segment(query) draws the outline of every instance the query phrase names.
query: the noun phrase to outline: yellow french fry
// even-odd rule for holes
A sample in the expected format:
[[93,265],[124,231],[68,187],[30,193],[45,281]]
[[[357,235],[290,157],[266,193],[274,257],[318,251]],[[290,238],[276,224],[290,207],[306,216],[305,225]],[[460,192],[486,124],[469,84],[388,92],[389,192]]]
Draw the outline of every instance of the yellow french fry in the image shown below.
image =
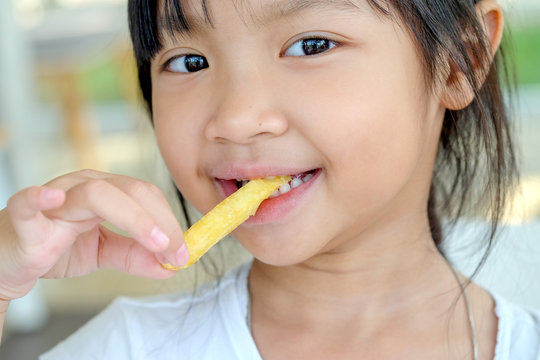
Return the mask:
[[255,179],[248,182],[247,184],[225,199],[193,225],[183,234],[190,254],[189,262],[184,267],[175,267],[169,264],[161,264],[166,269],[175,271],[186,268],[193,264],[215,244],[235,229],[250,217],[255,214],[260,204],[272,194],[277,189],[291,180],[291,176],[285,176],[268,179]]

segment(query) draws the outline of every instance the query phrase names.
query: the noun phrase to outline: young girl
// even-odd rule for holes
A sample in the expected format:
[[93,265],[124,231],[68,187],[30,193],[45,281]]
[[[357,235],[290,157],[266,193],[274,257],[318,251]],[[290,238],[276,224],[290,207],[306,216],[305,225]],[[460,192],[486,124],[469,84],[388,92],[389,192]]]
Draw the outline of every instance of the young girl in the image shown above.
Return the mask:
[[[451,221],[465,213],[467,203],[488,204],[493,230],[487,235],[487,255],[503,210],[506,188],[515,180],[514,158],[497,70],[504,15],[495,0],[211,0],[133,0],[129,2],[129,18],[142,91],[149,108],[161,153],[176,184],[188,201],[204,214],[241,185],[241,180],[280,175],[296,177],[294,188],[283,187],[278,196],[264,201],[257,213],[232,234],[255,258],[217,281],[188,295],[163,296],[147,300],[121,299],[46,355],[46,359],[540,359],[540,319],[537,313],[525,311],[486,291],[453,270],[444,256],[440,215]],[[159,264],[183,265],[188,258],[182,231],[162,194],[153,185],[126,177],[86,170],[60,177],[41,187],[28,188],[14,195],[0,215],[0,309],[4,314],[10,300],[26,295],[38,278],[78,276],[106,267],[161,279],[174,275]],[[132,237],[120,236],[99,225],[106,220],[127,231]]]

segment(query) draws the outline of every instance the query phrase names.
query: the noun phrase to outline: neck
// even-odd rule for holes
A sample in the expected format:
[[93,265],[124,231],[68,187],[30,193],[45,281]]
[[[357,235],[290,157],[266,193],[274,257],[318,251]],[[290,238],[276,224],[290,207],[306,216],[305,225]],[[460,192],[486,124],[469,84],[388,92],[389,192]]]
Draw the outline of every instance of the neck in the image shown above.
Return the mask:
[[[331,251],[324,251],[302,263],[288,266],[271,266],[255,259],[249,277],[249,288],[251,299],[251,323],[254,340],[265,358],[309,358],[313,359],[338,358],[358,358],[360,353],[364,359],[393,359],[401,356],[397,353],[407,348],[407,358],[424,359],[438,358],[442,351],[450,351],[452,358],[470,358],[472,333],[467,308],[454,272],[436,247],[430,234],[426,215],[424,220],[409,213],[408,218],[394,217],[394,222],[384,218],[384,224],[393,226],[373,226],[358,237],[333,243]],[[490,296],[481,289],[476,289],[472,294],[473,309],[483,321],[483,353],[492,355],[496,330],[496,321]],[[468,290],[476,288],[473,283]]]
[[[310,324],[315,327],[319,324],[327,328],[329,321],[334,321],[336,326],[350,318],[350,314],[354,313],[355,319],[366,327],[366,331],[375,331],[375,327],[391,323],[407,314],[415,313],[415,309],[424,308],[431,301],[435,304],[440,304],[440,296],[447,296],[454,301],[459,289],[456,280],[444,257],[438,252],[428,231],[410,232],[408,238],[390,233],[371,237],[367,234],[360,240],[354,242],[356,246],[349,245],[314,257],[304,263],[281,267],[271,266],[255,260],[250,275],[250,290],[254,309],[266,309],[276,320]],[[451,300],[445,306],[450,307]],[[439,307],[436,311],[442,311]]]

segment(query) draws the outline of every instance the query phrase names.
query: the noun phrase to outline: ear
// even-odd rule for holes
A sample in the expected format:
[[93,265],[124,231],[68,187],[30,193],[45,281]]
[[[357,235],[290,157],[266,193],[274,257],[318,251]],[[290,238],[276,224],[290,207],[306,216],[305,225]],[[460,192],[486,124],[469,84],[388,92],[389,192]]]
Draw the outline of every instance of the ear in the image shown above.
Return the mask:
[[[479,19],[484,31],[486,41],[490,51],[487,59],[482,59],[478,61],[473,57],[472,59],[477,79],[480,84],[484,82],[489,70],[494,57],[500,45],[502,37],[504,25],[504,18],[502,9],[496,0],[481,0],[475,7]],[[441,105],[450,110],[459,110],[464,108],[471,103],[475,95],[473,87],[466,76],[453,64],[449,64],[448,74],[441,98]],[[467,46],[480,46],[470,42]],[[449,59],[449,63],[453,60]],[[470,41],[466,39],[463,41]]]

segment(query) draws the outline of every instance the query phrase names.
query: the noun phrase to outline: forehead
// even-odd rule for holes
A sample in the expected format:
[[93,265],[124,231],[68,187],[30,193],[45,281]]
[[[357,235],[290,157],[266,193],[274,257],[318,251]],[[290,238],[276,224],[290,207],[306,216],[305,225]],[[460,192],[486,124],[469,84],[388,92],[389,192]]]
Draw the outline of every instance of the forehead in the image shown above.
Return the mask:
[[247,26],[252,25],[261,26],[276,20],[293,16],[309,10],[316,10],[350,12],[367,11],[374,5],[373,0],[160,0],[159,4],[158,27],[162,29],[167,29],[173,32],[187,32],[196,31],[201,28],[212,27],[212,22],[218,6],[224,2],[232,3],[238,15]]

